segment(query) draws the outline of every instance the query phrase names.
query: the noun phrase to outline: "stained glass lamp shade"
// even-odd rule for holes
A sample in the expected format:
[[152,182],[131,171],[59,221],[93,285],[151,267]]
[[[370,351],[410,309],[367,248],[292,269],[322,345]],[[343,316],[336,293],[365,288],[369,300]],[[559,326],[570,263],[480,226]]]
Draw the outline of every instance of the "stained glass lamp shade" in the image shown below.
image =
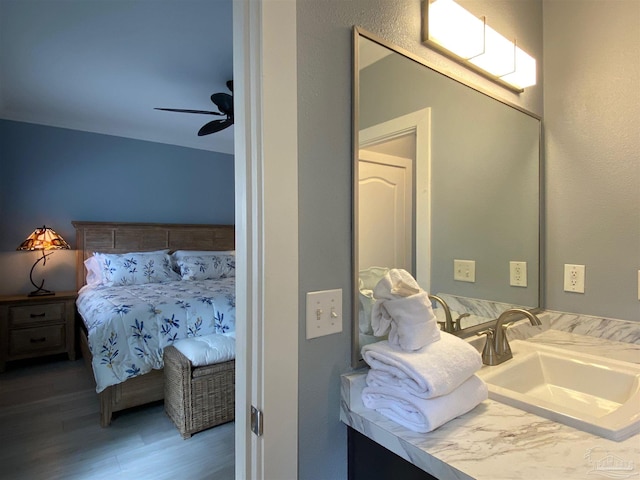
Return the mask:
[[28,295],[30,296],[49,295],[54,295],[54,292],[43,288],[44,282],[44,278],[39,286],[33,281],[33,272],[37,264],[42,261],[44,266],[46,263],[46,257],[54,252],[44,254],[46,250],[70,249],[70,247],[64,239],[51,228],[44,226],[37,229],[26,238],[20,245],[17,250],[29,251],[38,250],[42,251],[42,256],[37,259],[31,269],[30,276],[30,281],[36,289]]

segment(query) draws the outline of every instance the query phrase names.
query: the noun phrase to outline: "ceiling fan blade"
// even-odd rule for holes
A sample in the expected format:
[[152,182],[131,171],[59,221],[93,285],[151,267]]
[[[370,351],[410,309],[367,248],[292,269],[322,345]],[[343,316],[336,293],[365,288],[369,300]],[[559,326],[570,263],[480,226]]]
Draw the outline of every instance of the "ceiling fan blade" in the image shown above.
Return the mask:
[[176,112],[185,113],[204,114],[222,116],[227,115],[224,113],[209,111],[197,110],[183,109],[161,108],[153,108],[157,110]]
[[230,119],[226,119],[224,120],[215,120],[208,123],[203,126],[198,132],[198,136],[203,136],[218,132],[232,125],[234,120]]
[[233,80],[230,80],[226,82],[226,85],[228,89],[232,92],[233,92]]
[[211,96],[211,100],[218,108],[222,113],[228,116],[233,116],[233,97],[226,93],[216,93]]

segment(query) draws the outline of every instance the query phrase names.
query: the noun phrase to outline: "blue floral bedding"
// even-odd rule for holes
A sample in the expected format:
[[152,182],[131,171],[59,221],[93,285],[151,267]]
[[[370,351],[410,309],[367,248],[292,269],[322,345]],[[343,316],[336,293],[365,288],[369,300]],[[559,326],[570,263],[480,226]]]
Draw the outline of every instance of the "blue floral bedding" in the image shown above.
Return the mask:
[[214,280],[188,281],[184,280],[153,284],[114,286],[85,286],[80,291],[77,303],[78,310],[87,328],[97,392],[131,378],[163,367],[163,348],[179,339],[216,333],[223,334],[235,334],[235,277]]

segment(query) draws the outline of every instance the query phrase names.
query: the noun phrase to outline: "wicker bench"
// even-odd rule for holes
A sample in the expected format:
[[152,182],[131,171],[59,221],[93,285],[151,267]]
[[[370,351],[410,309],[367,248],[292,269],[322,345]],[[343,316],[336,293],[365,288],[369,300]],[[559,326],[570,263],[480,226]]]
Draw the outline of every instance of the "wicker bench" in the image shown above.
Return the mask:
[[164,362],[165,392],[164,405],[165,411],[179,430],[183,438],[189,438],[193,434],[211,427],[234,420],[235,416],[235,360],[203,366],[194,367],[189,359],[179,350],[172,346],[164,348]]

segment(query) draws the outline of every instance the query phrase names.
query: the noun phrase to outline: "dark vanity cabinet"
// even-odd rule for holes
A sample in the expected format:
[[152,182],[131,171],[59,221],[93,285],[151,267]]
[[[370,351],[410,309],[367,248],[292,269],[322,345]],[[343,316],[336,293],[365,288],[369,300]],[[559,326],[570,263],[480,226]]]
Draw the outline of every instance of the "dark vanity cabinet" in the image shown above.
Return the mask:
[[427,473],[348,426],[348,480],[438,480],[437,478]]

